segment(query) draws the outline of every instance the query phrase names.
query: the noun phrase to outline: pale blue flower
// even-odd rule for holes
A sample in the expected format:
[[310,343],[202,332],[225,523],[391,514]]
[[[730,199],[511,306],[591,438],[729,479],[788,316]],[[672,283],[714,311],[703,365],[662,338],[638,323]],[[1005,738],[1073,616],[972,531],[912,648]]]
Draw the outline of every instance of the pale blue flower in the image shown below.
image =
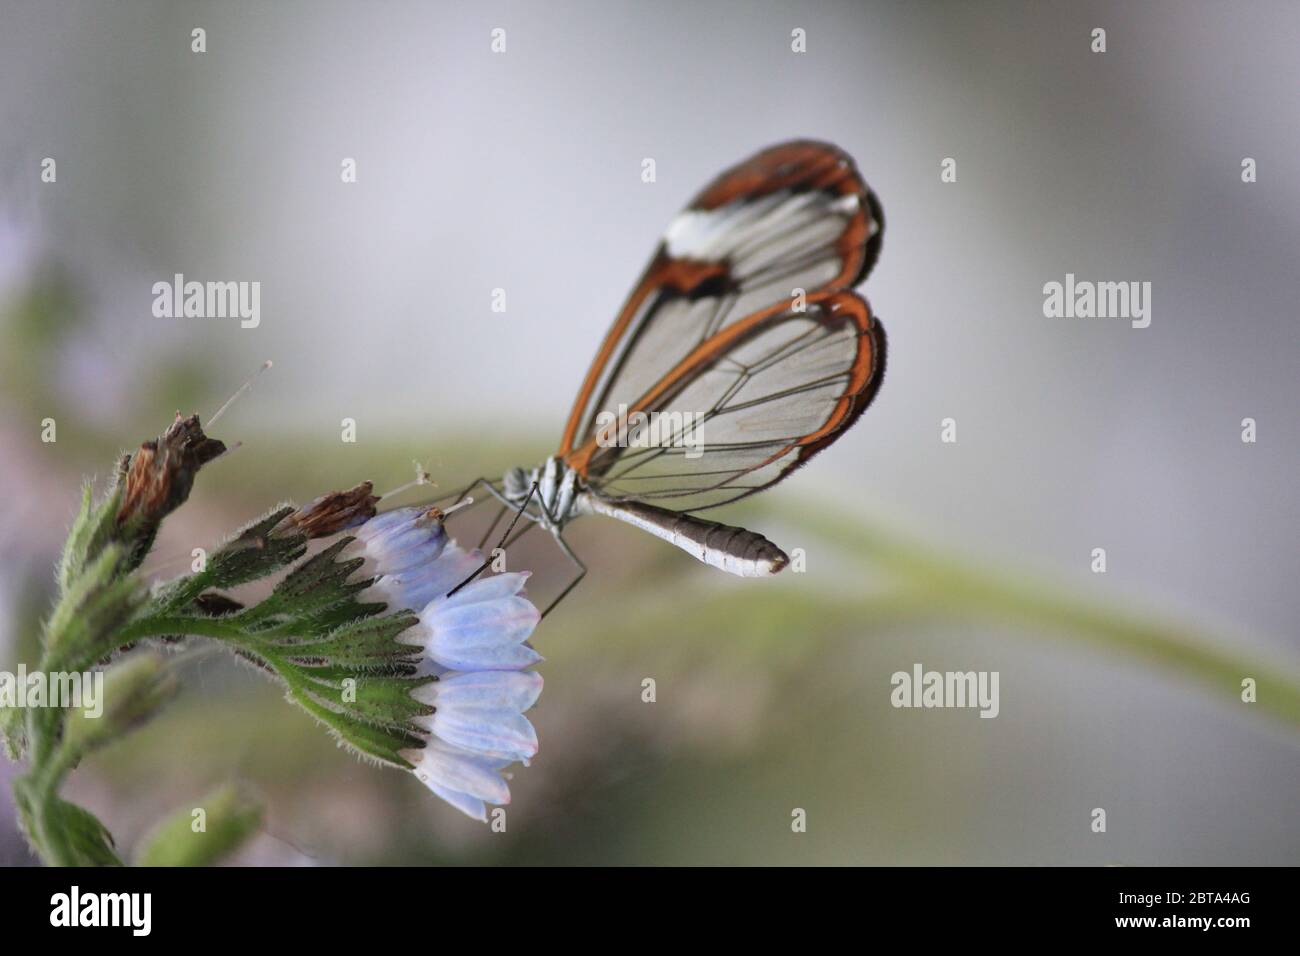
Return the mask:
[[418,612],[435,598],[445,594],[466,578],[483,562],[479,551],[466,551],[449,539],[437,513],[423,507],[409,507],[394,510],[374,517],[352,533],[356,540],[343,551],[341,558],[361,557],[365,561],[355,577],[375,577],[373,584],[357,596],[361,602],[385,602],[390,610],[407,609]]
[[538,745],[535,730],[522,713],[534,705],[542,690],[543,682],[541,675],[533,671],[482,671],[467,673],[450,673],[418,688],[412,696],[436,709],[433,714],[415,719],[417,723],[446,743],[482,756],[527,761],[536,754]]
[[454,540],[446,545],[437,560],[415,567],[382,576],[359,597],[362,601],[381,600],[393,607],[401,607],[419,611],[436,598],[443,596],[464,580],[484,562],[480,551],[465,551]]
[[448,541],[445,527],[436,510],[425,507],[399,508],[376,516],[351,532],[356,540],[346,548],[343,557],[361,557],[366,560],[359,575],[389,575],[426,566],[439,557]]
[[385,602],[390,610],[407,609],[417,613],[419,620],[396,639],[423,648],[420,672],[435,678],[412,691],[414,697],[433,711],[414,720],[429,736],[426,747],[403,750],[401,756],[412,764],[415,775],[437,795],[471,817],[486,821],[487,804],[509,804],[510,793],[504,769],[514,761],[529,761],[539,750],[536,732],[524,713],[535,704],[544,686],[541,675],[525,669],[543,659],[526,643],[541,617],[536,607],[522,594],[528,573],[506,573],[477,578],[448,598],[447,594],[483,563],[479,551],[466,551],[450,540],[437,513],[420,507],[398,509],[375,517],[351,532],[356,539],[342,555],[364,559],[357,576],[376,579],[357,598],[364,602]]
[[397,640],[422,646],[428,658],[436,665],[453,671],[519,670],[541,661],[543,657],[525,643],[540,619],[539,610],[521,593],[528,576],[527,572],[513,572],[477,579],[450,597],[437,597],[422,609],[418,624],[400,634]]
[[401,755],[412,764],[414,775],[435,794],[472,818],[483,821],[487,819],[486,804],[505,805],[510,803],[510,790],[501,770],[512,762],[509,758],[494,758],[478,755],[447,744],[435,738],[422,749],[401,750]]

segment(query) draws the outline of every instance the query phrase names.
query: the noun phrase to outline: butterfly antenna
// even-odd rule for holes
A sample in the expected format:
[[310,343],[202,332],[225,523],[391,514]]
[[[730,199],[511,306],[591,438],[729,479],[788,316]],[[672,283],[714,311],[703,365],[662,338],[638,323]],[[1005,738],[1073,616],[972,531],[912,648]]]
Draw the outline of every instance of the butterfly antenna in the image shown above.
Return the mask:
[[[534,481],[527,496],[521,504],[497,546],[499,550],[508,538],[534,496],[539,490],[538,482]],[[493,558],[490,557],[465,579],[444,595],[449,598],[455,594],[475,579],[492,564]]]

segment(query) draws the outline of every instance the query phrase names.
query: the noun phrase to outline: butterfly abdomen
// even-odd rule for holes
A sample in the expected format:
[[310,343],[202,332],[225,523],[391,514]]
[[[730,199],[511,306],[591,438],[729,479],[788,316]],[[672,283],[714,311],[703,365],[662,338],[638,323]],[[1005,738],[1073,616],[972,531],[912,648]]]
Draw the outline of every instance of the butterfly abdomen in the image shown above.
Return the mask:
[[686,551],[704,563],[732,574],[747,577],[762,577],[777,573],[790,561],[785,553],[762,535],[745,529],[703,519],[636,501],[610,501],[586,493],[580,506],[582,510],[613,517],[642,529]]

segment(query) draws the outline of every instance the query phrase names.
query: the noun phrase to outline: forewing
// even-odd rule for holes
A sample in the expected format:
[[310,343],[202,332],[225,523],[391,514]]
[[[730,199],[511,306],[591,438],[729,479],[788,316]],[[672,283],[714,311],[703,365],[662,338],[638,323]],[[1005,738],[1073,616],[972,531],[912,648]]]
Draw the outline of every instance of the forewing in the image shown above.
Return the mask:
[[[593,489],[612,497],[637,497],[682,510],[721,504],[778,480],[847,427],[873,393],[883,358],[883,337],[860,297],[842,293],[862,279],[878,255],[882,229],[880,208],[847,155],[828,143],[794,142],[770,148],[721,175],[675,218],[645,272],[603,342],[569,418],[559,452]],[[641,447],[609,447],[609,438],[634,439],[638,412],[669,416],[669,427],[640,432]],[[671,415],[681,416],[682,434],[671,435]],[[698,435],[692,436],[685,422],[696,420]]]

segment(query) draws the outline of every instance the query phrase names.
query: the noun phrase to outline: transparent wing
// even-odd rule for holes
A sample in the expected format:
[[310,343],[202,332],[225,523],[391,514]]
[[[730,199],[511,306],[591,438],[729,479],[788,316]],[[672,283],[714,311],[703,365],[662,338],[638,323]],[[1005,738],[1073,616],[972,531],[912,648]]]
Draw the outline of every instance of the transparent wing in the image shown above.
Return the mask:
[[[878,384],[884,341],[863,300],[845,292],[862,279],[877,257],[883,228],[879,206],[847,155],[830,144],[800,141],[769,148],[721,175],[675,218],[645,272],[603,342],[570,414],[559,453],[593,490],[608,496],[653,500],[679,510],[722,504],[777,481],[850,424]],[[673,415],[680,417],[680,434],[674,435]]]
[[607,499],[647,501],[682,512],[722,505],[760,490],[784,478],[851,425],[871,401],[882,378],[886,343],[882,327],[871,317],[866,302],[852,292],[836,292],[809,303],[805,312],[785,310],[755,317],[746,325],[738,325],[726,341],[703,346],[667,374],[656,396],[635,408],[603,416],[585,463],[586,483],[592,491]]

